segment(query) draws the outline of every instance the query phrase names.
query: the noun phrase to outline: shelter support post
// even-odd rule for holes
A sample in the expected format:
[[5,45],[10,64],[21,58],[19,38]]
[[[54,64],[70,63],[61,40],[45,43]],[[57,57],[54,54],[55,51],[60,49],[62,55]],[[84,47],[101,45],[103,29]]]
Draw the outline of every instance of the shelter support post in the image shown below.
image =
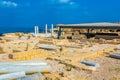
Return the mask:
[[87,29],[87,36],[86,34],[87,38],[90,38],[90,29]]
[[61,33],[61,27],[58,27],[58,39],[60,39]]

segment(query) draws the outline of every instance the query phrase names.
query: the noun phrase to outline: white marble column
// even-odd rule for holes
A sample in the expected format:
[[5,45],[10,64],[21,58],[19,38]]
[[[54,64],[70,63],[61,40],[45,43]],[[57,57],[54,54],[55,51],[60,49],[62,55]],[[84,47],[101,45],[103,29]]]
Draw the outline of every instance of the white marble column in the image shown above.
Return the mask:
[[39,27],[37,25],[37,34],[39,34]]
[[35,27],[35,33],[34,33],[36,37],[37,32],[36,31],[36,25]]
[[51,36],[53,36],[53,26],[55,25],[51,24]]
[[47,35],[48,31],[47,33],[48,27],[47,23],[45,27],[45,33],[47,37]]

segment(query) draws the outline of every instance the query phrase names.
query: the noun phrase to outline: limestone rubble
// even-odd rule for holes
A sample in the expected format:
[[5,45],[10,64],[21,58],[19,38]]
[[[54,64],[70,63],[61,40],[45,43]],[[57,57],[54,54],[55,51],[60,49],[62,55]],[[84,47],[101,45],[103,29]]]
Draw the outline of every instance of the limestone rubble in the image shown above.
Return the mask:
[[[1,62],[10,61],[30,60],[36,59],[40,59],[49,63],[53,70],[51,72],[47,73],[42,73],[43,75],[42,80],[119,80],[120,78],[120,60],[108,57],[110,52],[115,52],[118,54],[120,54],[119,50],[120,44],[119,46],[120,40],[118,39],[111,40],[97,39],[92,38],[90,39],[74,40],[60,39],[49,38],[37,37],[32,37],[31,34],[15,33],[17,34],[6,34],[0,38],[0,60]],[[96,62],[100,64],[100,66],[101,67],[97,68],[91,66],[87,66],[83,64],[80,63],[81,60],[85,60],[92,61]],[[54,45],[60,47],[60,49],[50,50],[46,49],[42,49],[38,46],[41,44]]]

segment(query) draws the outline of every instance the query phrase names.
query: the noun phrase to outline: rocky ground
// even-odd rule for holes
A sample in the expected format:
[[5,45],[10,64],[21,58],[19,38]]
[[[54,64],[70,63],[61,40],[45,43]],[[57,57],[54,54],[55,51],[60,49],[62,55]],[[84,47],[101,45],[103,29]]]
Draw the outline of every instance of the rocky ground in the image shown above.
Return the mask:
[[[92,58],[87,60],[92,61],[100,64],[100,67],[95,70],[90,70],[84,69],[84,66],[79,62],[74,66],[72,66],[68,64],[67,65],[62,62],[63,61],[58,60],[44,59],[44,61],[48,62],[51,66],[52,67],[52,71],[49,73],[43,73],[43,75],[42,80],[120,80],[120,60],[118,59],[116,59],[108,57],[108,54],[105,55],[104,55],[94,58]],[[18,42],[16,42],[12,40],[13,41],[10,41],[6,42],[8,41],[3,42],[3,39],[0,43],[0,50],[3,54],[3,52],[8,53],[12,53],[18,51],[20,52],[33,49],[35,48],[36,50],[36,45],[39,41],[39,39],[37,39],[37,40],[33,38],[34,39],[28,40],[23,40],[25,39],[21,40],[23,39],[19,40],[15,40]],[[67,53],[70,55],[65,54],[60,54],[63,55],[63,59],[64,57],[64,55],[66,55],[71,58],[72,55],[72,60],[73,59],[74,59],[73,57],[78,57],[79,59],[79,55],[76,53],[80,53],[80,51],[78,51],[81,49],[88,48],[92,46],[91,43],[87,42],[89,43],[83,43],[85,44],[81,43],[77,44],[74,42],[73,44],[73,42],[68,44],[67,42],[62,42],[56,45],[64,45],[64,47],[68,46],[67,47],[75,46],[77,47],[68,48],[69,51],[71,51]],[[119,49],[117,52],[118,53],[120,53]],[[88,66],[85,66],[85,68],[88,68]],[[92,45],[99,45],[95,43],[95,44]],[[69,53],[72,53],[71,56]],[[12,61],[10,60],[5,60],[8,61]],[[77,51],[76,51],[78,48],[79,50]],[[58,51],[54,52],[57,53],[57,52]],[[0,60],[0,61],[4,61],[2,60]],[[82,67],[82,69],[79,68]],[[54,51],[49,51],[52,52]],[[84,46],[85,45],[87,46]],[[81,54],[82,56],[82,53]]]
[[93,61],[100,64],[100,67],[95,70],[96,71],[82,70],[78,70],[74,68],[69,69],[69,67],[65,65],[60,63],[60,61],[56,61],[46,60],[52,67],[53,69],[51,73],[44,76],[43,79],[44,80],[120,80],[120,60],[108,57],[109,56],[100,56],[102,57],[91,59],[89,59],[89,61]]

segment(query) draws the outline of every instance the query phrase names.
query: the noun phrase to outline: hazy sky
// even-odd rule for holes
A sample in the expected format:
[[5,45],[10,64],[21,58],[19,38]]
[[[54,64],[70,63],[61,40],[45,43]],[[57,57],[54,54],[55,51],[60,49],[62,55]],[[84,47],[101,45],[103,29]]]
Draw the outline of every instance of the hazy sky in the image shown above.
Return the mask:
[[0,27],[11,27],[9,26],[16,27],[32,27],[35,25],[44,26],[45,23],[49,24],[54,23],[52,24],[63,23],[81,23],[98,22],[115,22],[120,21],[120,0],[0,0]]

